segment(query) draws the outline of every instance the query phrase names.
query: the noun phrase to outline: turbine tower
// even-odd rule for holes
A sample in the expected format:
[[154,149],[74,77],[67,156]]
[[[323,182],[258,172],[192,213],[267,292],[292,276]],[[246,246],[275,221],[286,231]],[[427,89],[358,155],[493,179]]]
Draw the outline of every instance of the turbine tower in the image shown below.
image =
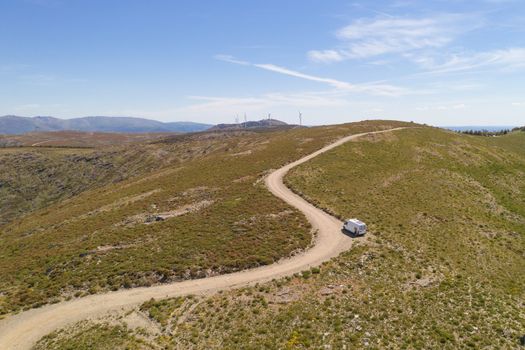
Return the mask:
[[302,114],[299,110],[299,125],[302,126]]

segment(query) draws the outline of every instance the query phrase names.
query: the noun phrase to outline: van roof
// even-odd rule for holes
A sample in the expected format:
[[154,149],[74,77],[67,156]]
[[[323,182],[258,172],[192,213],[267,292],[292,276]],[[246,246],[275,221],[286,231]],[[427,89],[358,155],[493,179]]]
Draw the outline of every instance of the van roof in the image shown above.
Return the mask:
[[349,221],[359,225],[365,225],[365,223],[359,220],[354,218],[355,219],[350,219],[346,220]]

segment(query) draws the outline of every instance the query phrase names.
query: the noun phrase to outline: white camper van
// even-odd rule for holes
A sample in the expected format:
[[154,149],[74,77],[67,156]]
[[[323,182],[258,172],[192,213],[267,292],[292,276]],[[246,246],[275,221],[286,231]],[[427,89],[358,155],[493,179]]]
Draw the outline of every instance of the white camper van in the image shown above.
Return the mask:
[[346,220],[343,227],[346,231],[356,235],[364,235],[366,232],[366,228],[367,230],[366,224],[361,221],[357,219],[350,219]]

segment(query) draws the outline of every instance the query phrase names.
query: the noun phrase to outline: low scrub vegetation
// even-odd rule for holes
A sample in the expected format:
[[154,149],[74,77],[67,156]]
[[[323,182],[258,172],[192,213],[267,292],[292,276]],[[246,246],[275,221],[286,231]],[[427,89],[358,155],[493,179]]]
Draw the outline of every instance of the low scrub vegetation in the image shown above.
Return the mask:
[[[342,348],[400,349],[517,348],[525,327],[525,275],[525,172],[525,136],[518,132],[498,138],[474,138],[429,128],[396,131],[392,134],[374,135],[344,145],[294,169],[285,179],[296,191],[326,210],[342,217],[357,217],[369,223],[368,241],[357,243],[354,248],[320,267],[281,280],[218,294],[210,297],[200,296],[149,301],[136,310],[159,326],[159,332],[132,332],[148,344],[163,349],[264,349]],[[75,327],[58,333],[63,340],[75,342],[86,334],[83,328]]]
[[17,135],[4,135],[0,134],[0,147],[20,147],[24,146],[39,147],[91,148],[142,142],[161,139],[177,133],[120,133],[98,132],[64,131],[50,131],[48,132],[40,131]]
[[61,200],[69,198],[89,189],[121,181],[126,178],[140,174],[155,166],[154,159],[149,159],[142,153],[133,150],[129,151],[121,150],[116,151],[99,152],[89,149],[67,148],[21,148],[0,148],[0,205],[2,209],[0,213],[0,227],[17,218]]
[[[95,180],[93,187],[65,200],[55,199],[53,203],[1,226],[0,267],[0,314],[100,292],[209,276],[271,263],[308,247],[312,238],[310,227],[302,215],[271,195],[264,186],[263,179],[267,172],[313,151],[343,135],[397,126],[403,123],[375,121],[339,126],[251,132],[215,132],[176,136],[154,143],[130,146],[126,153],[121,149],[98,150],[95,154],[102,159],[114,159],[107,164],[123,175],[121,179],[108,185],[100,185],[104,180]],[[74,178],[76,170],[72,169],[67,178]],[[90,159],[95,156],[90,153],[83,156]]]
[[[15,219],[38,209],[44,208],[59,201],[76,196],[85,191],[106,186],[112,186],[124,180],[146,174],[159,169],[179,166],[183,163],[201,157],[206,154],[203,149],[209,152],[220,147],[217,134],[216,137],[200,138],[180,138],[173,136],[167,140],[177,140],[177,142],[168,144],[158,144],[148,143],[96,149],[65,146],[61,147],[22,147],[0,148],[0,201],[2,209],[0,213],[0,227]],[[97,140],[97,133],[93,137]],[[139,137],[135,134],[132,138]]]
[[120,325],[102,324],[95,324],[85,323],[78,326],[77,330],[82,329],[82,334],[75,333],[75,339],[73,340],[66,336],[54,333],[47,336],[33,349],[38,350],[51,349],[70,350],[113,350],[118,349],[135,350],[156,349],[156,347],[148,345],[143,339],[133,335],[131,331],[125,327]]

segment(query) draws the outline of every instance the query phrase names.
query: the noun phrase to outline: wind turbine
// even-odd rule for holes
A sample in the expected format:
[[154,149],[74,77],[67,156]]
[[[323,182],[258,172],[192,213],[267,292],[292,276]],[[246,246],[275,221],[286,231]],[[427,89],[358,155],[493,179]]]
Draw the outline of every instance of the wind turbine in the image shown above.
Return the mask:
[[299,125],[302,126],[302,114],[299,110]]

